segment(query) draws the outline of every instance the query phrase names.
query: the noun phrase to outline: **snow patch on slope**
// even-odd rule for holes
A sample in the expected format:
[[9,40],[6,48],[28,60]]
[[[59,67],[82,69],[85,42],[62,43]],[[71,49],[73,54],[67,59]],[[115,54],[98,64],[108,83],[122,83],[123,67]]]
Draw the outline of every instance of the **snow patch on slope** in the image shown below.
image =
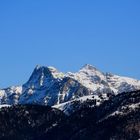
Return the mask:
[[1,108],[10,107],[10,105],[4,104],[2,105],[0,105],[0,110]]

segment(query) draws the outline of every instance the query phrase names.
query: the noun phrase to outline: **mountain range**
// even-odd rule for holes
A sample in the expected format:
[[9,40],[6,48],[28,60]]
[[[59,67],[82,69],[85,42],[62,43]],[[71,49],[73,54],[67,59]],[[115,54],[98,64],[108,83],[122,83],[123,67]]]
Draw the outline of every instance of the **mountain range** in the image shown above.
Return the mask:
[[0,90],[0,140],[47,140],[111,140],[138,140],[140,137],[140,116],[139,118],[140,110],[140,81],[135,79],[102,72],[93,66],[86,63],[77,73],[68,72],[66,73],[59,72],[55,67],[36,66],[31,76],[27,82],[21,86],[14,86],[3,89]]
[[[8,105],[25,104],[31,104],[46,105],[58,107],[62,109],[64,105],[70,102],[72,102],[76,100],[86,100],[91,98],[94,96],[98,101],[100,105],[100,100],[104,99],[104,100],[108,99],[107,94],[117,95],[118,94],[124,92],[134,91],[140,89],[140,81],[135,79],[119,76],[109,73],[104,73],[99,70],[93,66],[88,64],[85,64],[79,71],[75,73],[68,72],[66,73],[59,72],[56,68],[52,67],[38,66],[37,65],[33,72],[31,76],[27,82],[21,86],[14,86],[3,89],[0,90],[0,105],[4,105],[4,104]],[[101,98],[102,95],[102,99]]]

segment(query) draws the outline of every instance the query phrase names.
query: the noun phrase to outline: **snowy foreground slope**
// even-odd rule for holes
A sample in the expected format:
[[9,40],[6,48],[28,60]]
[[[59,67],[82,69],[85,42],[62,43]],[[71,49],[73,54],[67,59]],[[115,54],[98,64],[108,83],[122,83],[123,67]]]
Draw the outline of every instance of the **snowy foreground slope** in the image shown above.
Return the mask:
[[63,110],[66,104],[68,104],[76,100],[77,101],[78,100],[83,101],[88,99],[95,98],[96,99],[98,103],[96,104],[100,104],[101,100],[107,100],[110,95],[116,95],[123,92],[135,91],[140,89],[140,81],[133,79],[119,76],[108,73],[104,73],[100,71],[96,68],[90,65],[86,64],[83,68],[78,71],[80,72],[72,73],[71,72],[65,73],[59,72],[56,68],[52,67],[37,66],[34,70],[31,76],[27,82],[21,86],[15,86],[0,90],[0,105],[5,105],[5,104],[9,105],[18,104],[33,104],[48,105],[57,107]]

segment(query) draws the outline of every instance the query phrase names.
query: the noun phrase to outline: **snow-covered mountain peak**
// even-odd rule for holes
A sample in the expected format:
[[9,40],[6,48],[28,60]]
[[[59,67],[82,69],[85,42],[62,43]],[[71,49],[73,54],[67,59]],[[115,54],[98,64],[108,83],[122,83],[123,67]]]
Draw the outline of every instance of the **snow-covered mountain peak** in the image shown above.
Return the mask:
[[78,81],[83,85],[91,90],[95,93],[104,93],[102,92],[116,93],[114,94],[120,93],[126,91],[131,91],[136,89],[140,89],[140,81],[130,78],[119,76],[109,73],[104,73],[95,67],[89,64],[86,64],[81,68],[79,72],[75,73],[67,73],[67,76],[71,77]]
[[80,70],[81,71],[93,70],[91,71],[96,70],[97,70],[97,68],[89,64],[85,64]]
[[63,76],[63,73],[59,72],[56,68],[49,66],[50,67],[45,66],[41,66],[37,65],[34,70],[31,76],[28,81],[25,85],[29,87],[33,86],[37,88],[38,88],[42,86],[46,86],[46,84],[53,82],[55,80],[61,80]]
[[34,82],[38,81],[41,77],[52,77],[52,74],[49,68],[44,66],[36,66],[28,82]]
[[104,73],[99,70],[95,67],[91,65],[87,64],[86,65],[85,64],[81,70],[80,68],[80,70],[77,74],[83,75],[87,75],[86,76],[91,78],[92,79],[93,78],[94,80],[94,77],[100,77],[101,79],[105,79],[105,77]]

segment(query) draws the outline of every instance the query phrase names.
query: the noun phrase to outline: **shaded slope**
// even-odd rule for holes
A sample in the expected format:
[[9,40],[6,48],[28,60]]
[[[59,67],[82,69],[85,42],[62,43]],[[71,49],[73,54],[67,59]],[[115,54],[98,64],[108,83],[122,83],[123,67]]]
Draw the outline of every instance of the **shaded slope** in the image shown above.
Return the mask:
[[140,91],[135,91],[133,92],[127,93],[123,93],[115,97],[111,97],[108,101],[106,101],[98,107],[91,107],[85,103],[85,107],[83,107],[79,110],[68,117],[64,123],[62,123],[54,128],[41,138],[41,139],[45,139],[47,138],[53,140],[84,140],[107,140],[112,139],[119,140],[117,139],[128,140],[135,140],[139,138],[140,136],[140,115],[139,117],[140,111]]
[[30,140],[35,139],[45,133],[51,128],[56,125],[65,118],[65,115],[60,111],[56,109],[52,109],[51,107],[40,106],[34,105],[27,105],[23,106],[21,105],[17,105],[19,106],[14,106],[7,108],[1,108],[0,113],[0,140],[23,140]]

